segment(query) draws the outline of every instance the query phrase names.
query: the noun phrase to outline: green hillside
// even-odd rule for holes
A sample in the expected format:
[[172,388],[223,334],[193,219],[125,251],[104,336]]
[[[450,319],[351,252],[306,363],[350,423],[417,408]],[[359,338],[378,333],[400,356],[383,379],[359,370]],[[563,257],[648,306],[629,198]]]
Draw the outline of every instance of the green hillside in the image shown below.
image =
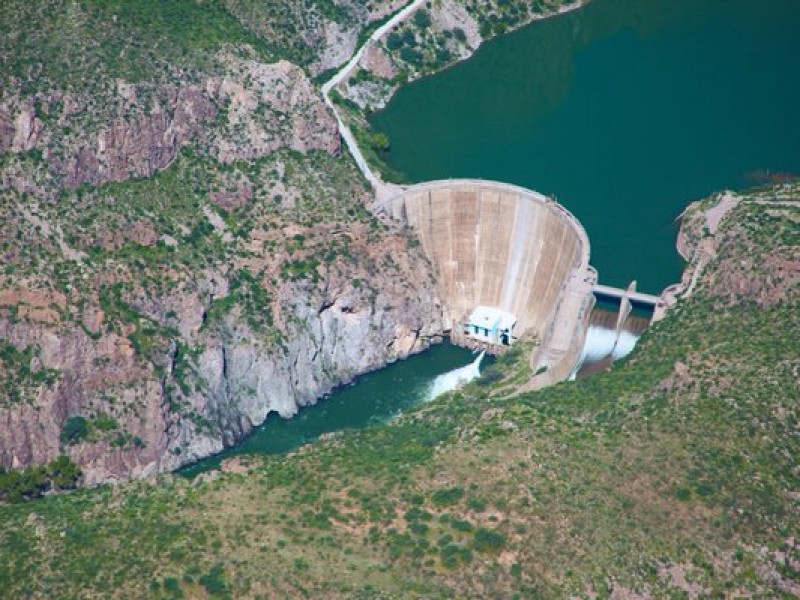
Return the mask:
[[[506,396],[516,367],[505,359],[506,381],[480,382],[388,425],[341,434],[285,457],[248,459],[192,482],[174,476],[56,496],[22,505],[0,506],[0,589],[6,597],[359,597],[652,597],[742,596],[791,597],[800,592],[800,373],[800,204],[800,185],[789,185],[750,192],[726,217],[716,235],[716,256],[698,279],[692,296],[646,333],[633,357],[602,375],[519,396]],[[711,205],[711,200],[694,207],[687,223]],[[687,236],[693,243],[708,232],[697,228]]]

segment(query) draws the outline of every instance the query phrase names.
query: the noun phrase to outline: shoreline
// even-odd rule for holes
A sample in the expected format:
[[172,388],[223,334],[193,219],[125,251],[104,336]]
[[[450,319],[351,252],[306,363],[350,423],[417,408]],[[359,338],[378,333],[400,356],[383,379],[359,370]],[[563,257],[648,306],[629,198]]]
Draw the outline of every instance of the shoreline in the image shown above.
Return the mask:
[[[362,46],[357,49],[346,63],[327,81],[320,87],[325,103],[333,113],[336,120],[340,135],[359,169],[373,189],[376,201],[385,201],[403,191],[407,186],[384,181],[379,173],[375,172],[367,160],[347,122],[330,96],[331,92],[336,91],[346,98],[346,94],[341,94],[340,86],[347,83],[355,70],[361,68],[361,62],[371,44],[378,42],[387,34],[414,14],[425,5],[425,0],[413,0],[372,33]],[[562,6],[552,13],[534,15],[530,20],[501,34],[487,38],[478,37],[478,43],[473,47],[469,47],[469,53],[433,72],[422,74],[414,73],[404,84],[392,86],[387,96],[382,99],[382,106],[386,106],[393,96],[401,87],[430,76],[436,75],[450,68],[458,65],[472,58],[481,46],[485,43],[517,31],[534,23],[566,14],[584,7],[592,0],[578,0]],[[358,115],[366,121],[366,116],[362,106]]]

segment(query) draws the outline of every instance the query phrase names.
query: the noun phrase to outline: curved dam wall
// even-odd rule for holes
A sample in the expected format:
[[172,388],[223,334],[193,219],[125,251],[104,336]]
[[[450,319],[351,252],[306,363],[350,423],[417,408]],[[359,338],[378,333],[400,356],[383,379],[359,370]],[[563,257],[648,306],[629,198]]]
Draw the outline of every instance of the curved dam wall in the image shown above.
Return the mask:
[[536,379],[535,388],[566,378],[579,358],[588,325],[588,317],[594,301],[591,291],[597,274],[589,265],[589,243],[585,231],[575,217],[551,199],[521,187],[500,183],[476,180],[445,180],[412,186],[386,202],[387,212],[413,229],[435,271],[439,296],[445,307],[445,316],[452,326],[460,324],[477,305],[495,306],[513,313],[518,320],[514,333],[517,337],[533,334],[540,342],[531,358],[534,373],[545,365],[548,369]]

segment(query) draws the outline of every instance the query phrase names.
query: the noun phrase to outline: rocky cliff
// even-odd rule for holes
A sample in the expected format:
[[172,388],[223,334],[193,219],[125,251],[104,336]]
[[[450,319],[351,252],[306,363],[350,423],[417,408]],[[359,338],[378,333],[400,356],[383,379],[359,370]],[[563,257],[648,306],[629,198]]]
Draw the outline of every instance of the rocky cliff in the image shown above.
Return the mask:
[[[163,295],[155,295],[148,285],[122,279],[109,286],[102,281],[109,274],[100,272],[84,283],[86,290],[65,294],[39,286],[47,283],[5,279],[0,300],[0,334],[6,349],[22,357],[15,362],[4,353],[4,380],[13,386],[0,408],[0,463],[14,468],[47,461],[65,450],[84,470],[86,484],[168,470],[221,449],[243,437],[272,410],[287,418],[340,383],[425,347],[429,337],[442,328],[433,285],[422,260],[396,235],[371,240],[361,227],[335,233],[352,237],[347,258],[336,257],[310,280],[271,282],[249,279],[252,265],[230,273],[217,264],[194,274]],[[87,418],[91,430],[85,437],[66,444],[61,434],[68,419],[77,415]],[[257,295],[269,288],[270,298],[250,306],[247,295]],[[328,227],[308,232],[309,237],[331,235]],[[267,256],[262,277],[275,274]],[[13,377],[20,368],[30,370],[27,380]]]
[[47,461],[65,451],[81,467],[87,484],[169,470],[233,444],[274,410],[286,417],[352,377],[424,348],[443,325],[428,262],[399,233],[388,230],[364,210],[370,195],[348,156],[341,156],[336,125],[310,76],[345,60],[363,27],[395,10],[401,3],[395,0],[363,6],[359,3],[315,4],[310,13],[284,3],[251,9],[231,0],[224,11],[180,1],[169,9],[143,6],[13,2],[3,8],[0,111],[0,466],[18,468]]

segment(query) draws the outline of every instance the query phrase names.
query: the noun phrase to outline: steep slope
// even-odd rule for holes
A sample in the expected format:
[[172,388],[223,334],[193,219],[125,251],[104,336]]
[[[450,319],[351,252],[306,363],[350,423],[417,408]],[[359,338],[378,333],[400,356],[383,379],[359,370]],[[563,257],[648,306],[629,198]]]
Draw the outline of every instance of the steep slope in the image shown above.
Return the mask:
[[506,391],[524,369],[511,353],[500,360],[505,375],[493,385],[485,381],[436,402],[389,425],[342,434],[285,457],[238,459],[220,473],[191,482],[171,477],[47,498],[28,505],[0,507],[0,588],[12,596],[103,596],[112,588],[121,596],[300,597],[536,597],[795,596],[800,593],[799,410],[800,264],[800,186],[793,184],[741,194],[715,197],[693,206],[685,216],[681,244],[692,260],[677,308],[645,334],[632,358],[603,375],[511,398]]
[[[336,63],[336,47],[353,43],[363,27],[389,13],[398,2],[362,3],[307,2],[305,11],[297,4],[221,2],[52,2],[5,2],[0,10],[0,257],[0,467],[18,469],[66,454],[83,469],[85,485],[168,470],[232,444],[273,410],[287,416],[351,377],[426,347],[428,337],[441,328],[439,307],[424,256],[364,211],[369,194],[348,156],[341,155],[335,122],[309,75]],[[290,24],[302,15],[303,36],[289,35]],[[267,37],[265,18],[287,35]],[[254,11],[264,17],[240,22]]]

